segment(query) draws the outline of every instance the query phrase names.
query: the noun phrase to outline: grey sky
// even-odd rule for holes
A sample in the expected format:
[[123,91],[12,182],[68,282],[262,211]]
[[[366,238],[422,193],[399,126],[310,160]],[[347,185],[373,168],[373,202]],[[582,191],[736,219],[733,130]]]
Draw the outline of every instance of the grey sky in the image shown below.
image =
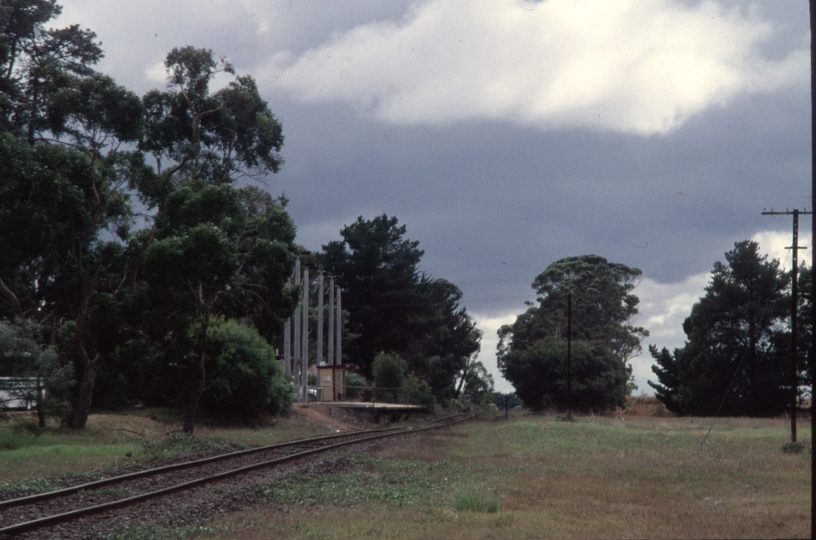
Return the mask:
[[[636,0],[625,2],[561,0],[431,0],[420,2],[237,0],[135,0],[131,2],[63,0],[64,14],[56,26],[76,22],[97,32],[107,55],[101,68],[138,93],[163,84],[163,57],[173,46],[194,45],[228,57],[239,72],[253,75],[285,130],[284,167],[266,183],[272,193],[286,192],[301,243],[312,249],[339,237],[339,229],[359,216],[396,215],[425,251],[422,270],[455,283],[464,291],[464,303],[486,333],[480,358],[494,364],[496,327],[524,309],[524,301],[533,299],[530,283],[549,263],[566,256],[594,253],[643,270],[640,321],[653,333],[647,342],[671,348],[683,344],[682,321],[703,289],[708,271],[738,241],[755,237],[772,256],[784,258],[791,220],[760,216],[762,208],[810,207],[810,116],[808,6],[804,0],[783,2]],[[640,389],[645,391],[650,361],[644,357],[634,360]]]

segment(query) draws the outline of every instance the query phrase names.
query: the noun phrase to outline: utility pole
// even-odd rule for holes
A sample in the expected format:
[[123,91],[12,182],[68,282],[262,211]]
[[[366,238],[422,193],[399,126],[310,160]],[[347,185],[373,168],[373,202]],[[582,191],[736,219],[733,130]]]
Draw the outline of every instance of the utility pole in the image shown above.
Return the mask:
[[[813,38],[813,31],[816,25],[816,0],[809,0],[809,13],[811,41],[810,45],[811,75],[811,193],[811,202],[816,194],[816,139],[814,135],[816,131],[816,107],[813,103],[816,99],[816,61],[816,43]],[[816,538],[816,520],[812,518],[816,512],[816,458],[811,451],[811,538]],[[811,450],[816,442],[816,429],[813,429],[813,413],[814,385],[811,389]],[[816,259],[815,250],[811,250],[811,265],[815,266]],[[812,221],[812,238],[816,238],[816,222]],[[811,334],[812,343],[816,342],[816,334]]]
[[571,322],[572,300],[572,293],[569,293],[568,298],[568,311],[567,334],[567,356],[568,378],[568,383],[567,388],[568,392],[568,417],[572,418],[572,378],[571,355]]
[[797,209],[781,211],[769,211],[763,210],[762,215],[793,215],[793,221],[792,246],[784,249],[792,249],[792,285],[791,318],[791,373],[790,377],[791,393],[791,442],[797,442],[797,422],[798,390],[799,386],[797,354],[798,350],[797,336],[798,330],[797,317],[798,309],[798,249],[807,249],[798,247],[798,238],[799,216],[813,214],[805,209],[801,211]]

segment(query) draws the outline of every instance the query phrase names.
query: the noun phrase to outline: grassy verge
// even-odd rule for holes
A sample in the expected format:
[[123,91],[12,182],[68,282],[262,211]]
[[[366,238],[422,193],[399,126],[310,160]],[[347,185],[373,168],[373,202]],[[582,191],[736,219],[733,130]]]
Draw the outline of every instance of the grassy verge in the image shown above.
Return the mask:
[[77,432],[59,429],[55,424],[42,429],[36,428],[36,418],[28,413],[15,413],[9,418],[0,421],[0,489],[27,489],[39,492],[62,487],[60,477],[89,474],[110,467],[141,461],[148,461],[222,447],[224,451],[235,446],[254,446],[324,434],[329,431],[314,424],[303,423],[299,418],[284,417],[265,424],[237,429],[226,426],[206,425],[199,427],[193,440],[177,435],[181,427],[177,411],[159,410],[142,410],[137,413],[123,413],[91,414],[85,431]]
[[[251,539],[337,539],[610,538],[725,538],[808,537],[810,524],[810,452],[783,452],[789,434],[786,419],[719,419],[705,445],[701,445],[711,420],[682,418],[575,418],[575,422],[562,422],[552,417],[517,415],[507,420],[478,421],[404,440],[374,453],[345,452],[326,472],[283,484],[259,484],[253,487],[259,501],[258,508],[198,527],[163,529],[150,526],[112,531],[111,538],[134,540],[142,538]],[[267,425],[239,428],[204,426],[197,430],[198,443],[165,434],[178,428],[175,418],[143,412],[137,415],[92,415],[87,431],[77,434],[50,428],[40,432],[13,422],[0,423],[0,482],[19,482],[36,491],[55,488],[53,474],[89,471],[124,462],[196,451],[196,445],[264,444],[326,433],[325,427],[288,417]],[[800,423],[800,440],[810,440],[810,423]]]
[[41,485],[38,491],[50,489],[48,477],[73,473],[81,473],[112,465],[134,455],[140,450],[138,438],[123,432],[110,432],[101,431],[92,425],[82,432],[67,432],[54,427],[34,429],[31,424],[19,418],[0,423],[0,487],[7,488],[9,483],[21,483],[32,486]]
[[[395,445],[373,456],[347,455],[348,468],[291,484],[255,487],[267,506],[208,525],[211,531],[196,533],[195,538],[261,539],[269,537],[299,539],[414,539],[443,538],[447,540],[482,538],[689,538],[710,537],[733,538],[807,537],[809,533],[810,455],[782,452],[787,436],[785,420],[719,419],[706,444],[700,447],[710,423],[699,419],[650,418],[629,419],[577,418],[575,422],[560,422],[544,417],[527,416],[507,421],[478,422]],[[810,430],[800,425],[800,438],[809,440]]]

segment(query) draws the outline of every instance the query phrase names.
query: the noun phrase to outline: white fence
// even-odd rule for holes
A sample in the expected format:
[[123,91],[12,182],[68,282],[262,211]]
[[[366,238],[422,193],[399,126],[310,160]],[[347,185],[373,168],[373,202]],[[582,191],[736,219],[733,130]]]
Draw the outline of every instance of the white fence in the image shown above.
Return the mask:
[[[39,386],[36,378],[16,377],[0,377],[0,409],[30,410],[36,407],[37,395],[39,390]],[[45,390],[41,390],[43,395]]]

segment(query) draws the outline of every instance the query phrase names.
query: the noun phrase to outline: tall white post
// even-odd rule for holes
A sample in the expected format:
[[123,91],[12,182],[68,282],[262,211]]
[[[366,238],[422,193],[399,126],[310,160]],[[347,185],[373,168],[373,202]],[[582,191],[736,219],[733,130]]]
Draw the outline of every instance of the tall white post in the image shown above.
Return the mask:
[[327,363],[331,365],[336,365],[334,354],[334,336],[335,332],[334,323],[335,316],[334,309],[335,304],[334,299],[335,291],[334,278],[330,277],[329,290],[328,337],[328,348]]
[[316,361],[317,365],[321,365],[324,361],[323,356],[323,326],[324,312],[323,314],[324,306],[324,286],[323,273],[320,271],[318,278],[318,314],[316,348],[317,346],[317,357]]
[[[283,354],[284,374],[288,376],[291,372],[291,318],[286,320],[284,325],[283,348]],[[291,283],[288,279],[285,288],[287,292],[290,288]]]
[[[299,300],[293,315],[293,322],[294,332],[293,336],[294,354],[292,367],[292,371],[294,376],[294,382],[298,389],[301,385],[300,363],[301,355],[301,310],[302,300]],[[296,259],[295,280],[295,286],[299,287],[301,283],[300,258]]]
[[342,289],[338,288],[337,291],[337,306],[336,329],[335,335],[336,341],[336,360],[335,365],[342,365],[342,310],[341,303]]
[[303,400],[308,401],[307,389],[308,383],[309,349],[309,300],[310,284],[308,267],[303,269],[303,321],[301,331],[302,331],[301,364],[303,395]]

